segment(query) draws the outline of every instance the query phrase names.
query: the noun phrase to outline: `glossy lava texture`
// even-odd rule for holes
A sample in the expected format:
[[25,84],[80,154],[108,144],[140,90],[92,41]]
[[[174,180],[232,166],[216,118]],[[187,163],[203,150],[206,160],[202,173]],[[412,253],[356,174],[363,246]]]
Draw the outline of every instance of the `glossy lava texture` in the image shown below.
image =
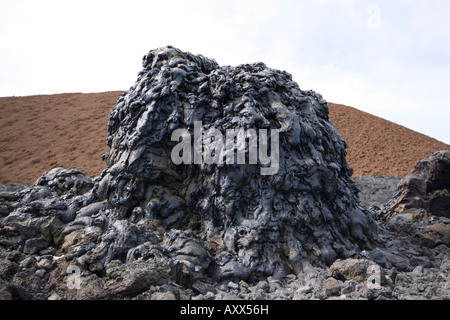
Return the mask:
[[[150,219],[157,220],[165,230],[188,233],[186,245],[194,241],[210,274],[216,278],[233,277],[245,279],[259,275],[273,275],[300,272],[305,264],[330,264],[339,257],[346,257],[371,246],[376,239],[376,227],[369,214],[358,202],[356,186],[351,179],[352,170],[346,163],[346,144],[328,119],[328,105],[320,95],[312,91],[302,91],[288,73],[268,68],[262,63],[220,67],[214,60],[184,52],[171,46],[150,51],[143,59],[143,67],[134,86],[121,96],[111,112],[108,126],[111,151],[103,156],[109,167],[103,172],[95,193],[99,199],[106,199],[112,207],[114,219],[125,219],[134,223]],[[264,176],[260,174],[261,163],[240,165],[214,164],[173,164],[170,152],[177,142],[171,141],[171,135],[175,129],[186,129],[193,133],[195,121],[201,121],[205,129],[215,128],[225,134],[226,129],[280,129],[279,145],[280,163],[278,172],[274,175]]]

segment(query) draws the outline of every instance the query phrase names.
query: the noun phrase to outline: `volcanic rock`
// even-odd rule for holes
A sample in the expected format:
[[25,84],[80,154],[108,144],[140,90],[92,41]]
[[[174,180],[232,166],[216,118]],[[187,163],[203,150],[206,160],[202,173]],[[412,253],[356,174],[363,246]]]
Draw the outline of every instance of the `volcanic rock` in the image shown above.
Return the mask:
[[380,208],[379,212],[387,227],[399,233],[406,233],[413,236],[414,239],[423,246],[429,248],[433,248],[443,244],[448,247],[450,242],[450,150],[443,150],[436,153],[430,157],[419,161],[412,172],[404,177],[399,184],[393,198]]
[[[0,185],[0,297],[7,299],[272,299],[401,299],[409,297],[445,298],[450,296],[450,288],[438,286],[446,280],[444,274],[450,260],[447,231],[446,202],[448,155],[444,152],[418,166],[418,170],[421,182],[401,183],[395,199],[385,205],[377,198],[377,205],[367,209],[359,200],[360,189],[352,178],[352,170],[346,162],[346,143],[329,122],[327,102],[316,92],[301,90],[288,73],[272,69],[260,63],[221,67],[214,60],[170,47],[150,51],[143,59],[143,67],[134,86],[121,96],[111,111],[108,124],[110,152],[104,155],[107,167],[100,176],[92,179],[75,169],[56,168],[43,174],[33,185]],[[369,268],[378,267],[381,289],[371,286]],[[420,186],[403,193],[403,186]],[[380,184],[369,190],[388,190]]]
[[[429,158],[419,161],[412,172],[402,179],[394,197],[387,206],[385,211],[393,214],[403,212],[409,209],[424,209],[434,216],[450,218],[450,150],[445,150],[437,152]],[[389,218],[393,215],[389,214],[385,217]]]
[[397,190],[397,186],[401,179],[396,178],[391,176],[385,176],[373,175],[371,176],[354,177],[355,182],[357,183],[360,189],[359,196],[361,203],[368,208],[373,207],[380,207],[385,204],[392,199],[395,194]]
[[[111,112],[108,127],[110,152],[104,155],[108,167],[102,174],[94,192],[97,198],[108,201],[111,206],[109,220],[129,220],[134,223],[155,219],[169,233],[177,231],[185,239],[165,247],[171,257],[182,262],[180,251],[193,266],[199,266],[203,274],[210,274],[217,279],[230,277],[247,280],[252,276],[284,275],[301,271],[305,263],[328,265],[339,257],[345,257],[372,246],[377,241],[376,226],[367,210],[358,202],[356,185],[351,178],[352,172],[345,160],[346,144],[328,120],[328,105],[319,94],[311,91],[302,91],[288,73],[268,68],[262,63],[220,67],[215,61],[170,47],[150,51],[143,59],[143,67],[134,86],[120,98]],[[262,175],[264,164],[260,156],[257,162],[250,163],[251,141],[243,145],[246,155],[245,164],[213,163],[174,163],[171,158],[172,151],[178,142],[171,139],[174,130],[181,129],[195,136],[195,122],[201,122],[205,131],[214,129],[225,138],[227,130],[259,131],[263,129],[279,130],[279,169],[274,175]],[[207,147],[203,142],[203,157]],[[176,245],[177,251],[170,250]]]

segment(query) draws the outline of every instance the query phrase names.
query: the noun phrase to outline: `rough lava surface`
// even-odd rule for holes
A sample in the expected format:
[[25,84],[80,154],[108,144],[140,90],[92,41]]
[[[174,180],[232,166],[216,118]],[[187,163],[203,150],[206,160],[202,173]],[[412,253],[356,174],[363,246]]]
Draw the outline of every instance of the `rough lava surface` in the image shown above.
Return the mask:
[[[150,51],[143,59],[143,67],[134,86],[121,96],[110,113],[108,146],[112,149],[104,157],[107,167],[98,178],[90,179],[77,170],[57,168],[44,174],[32,185],[3,185],[0,189],[0,297],[18,299],[228,299],[232,298],[255,299],[364,298],[449,298],[448,275],[450,260],[445,199],[428,212],[429,206],[402,215],[386,206],[365,208],[358,198],[359,188],[346,161],[346,143],[329,122],[327,102],[314,91],[302,91],[288,73],[268,68],[262,63],[220,67],[214,60],[170,47]],[[178,141],[171,141],[172,132],[180,128],[194,133],[196,121],[201,121],[205,129],[214,129],[225,135],[225,130],[279,130],[279,169],[274,175],[261,175],[261,168],[268,166],[260,158],[253,165],[247,156],[245,164],[174,164],[170,154]],[[376,270],[375,286],[367,282],[368,270]],[[434,198],[444,196],[447,185],[439,185],[439,194],[432,188]],[[439,211],[439,227],[429,230],[437,221],[430,218]],[[435,175],[449,174],[447,167]],[[250,141],[244,147],[249,155]],[[438,184],[446,178],[435,178]]]
[[[287,73],[267,68],[263,63],[230,67],[220,67],[212,60],[168,47],[150,52],[144,59],[143,68],[135,85],[120,98],[110,115],[109,127],[111,151],[104,156],[109,167],[103,172],[98,188],[94,191],[98,199],[106,199],[113,208],[113,219],[126,219],[135,223],[154,218],[164,229],[192,233],[189,237],[208,253],[201,260],[210,260],[210,270],[216,278],[232,277],[247,280],[252,276],[284,275],[301,271],[305,263],[330,264],[338,257],[344,257],[370,247],[376,238],[376,225],[370,218],[370,213],[358,204],[355,184],[350,178],[352,172],[345,160],[346,144],[329,122],[327,105],[320,95],[310,91],[304,93]],[[201,121],[205,130],[213,128],[225,134],[225,130],[280,129],[279,170],[275,175],[262,176],[260,168],[264,165],[240,164],[187,164],[175,165],[170,156],[176,142],[171,142],[171,134],[176,129],[185,128],[194,133],[194,121]]]

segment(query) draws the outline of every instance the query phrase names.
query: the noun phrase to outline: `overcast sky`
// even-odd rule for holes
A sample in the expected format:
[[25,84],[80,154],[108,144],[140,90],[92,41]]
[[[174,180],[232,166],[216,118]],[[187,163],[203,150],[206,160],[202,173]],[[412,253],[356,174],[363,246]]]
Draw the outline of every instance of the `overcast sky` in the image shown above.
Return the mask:
[[128,89],[134,82],[141,67],[141,59],[149,50],[168,45],[215,59],[220,65],[234,65],[261,61],[272,68],[288,71],[302,89],[320,92],[327,101],[348,105],[392,121],[450,144],[450,18],[450,0],[388,0],[306,0],[252,1],[240,0],[134,1],[99,1],[95,0],[57,1],[0,0],[0,96],[14,96],[71,92],[97,92]]

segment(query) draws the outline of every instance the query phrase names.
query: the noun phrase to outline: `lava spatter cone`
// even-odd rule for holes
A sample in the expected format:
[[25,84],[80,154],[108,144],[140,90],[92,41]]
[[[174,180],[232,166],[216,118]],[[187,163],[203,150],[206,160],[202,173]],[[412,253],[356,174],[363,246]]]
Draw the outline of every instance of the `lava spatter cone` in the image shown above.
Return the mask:
[[[346,143],[330,123],[328,105],[319,93],[301,90],[288,73],[268,68],[262,63],[240,65],[236,67],[220,66],[213,60],[168,46],[151,51],[143,58],[143,67],[135,84],[119,98],[117,104],[111,111],[108,126],[110,152],[104,155],[108,168],[104,170],[94,190],[95,196],[110,203],[110,220],[139,224],[155,220],[173,239],[154,244],[143,244],[128,252],[127,259],[131,260],[155,255],[154,251],[197,272],[220,279],[228,277],[246,279],[300,272],[307,265],[329,265],[339,258],[347,257],[368,248],[378,241],[376,225],[367,210],[359,204],[356,185],[351,178],[352,172],[346,161]],[[226,149],[230,132],[244,132],[244,140],[233,149]],[[181,143],[186,147],[178,154],[184,161],[174,161],[172,150]],[[269,164],[260,160],[263,153],[277,155]],[[216,161],[207,163],[204,158],[211,155],[210,141],[215,143],[213,152]],[[262,174],[262,168],[275,168],[271,174]],[[235,161],[227,162],[225,155],[231,152]],[[266,137],[269,150],[261,150]],[[201,124],[200,141],[195,126]],[[212,129],[214,138],[207,135]],[[178,131],[184,133],[173,138]]]

